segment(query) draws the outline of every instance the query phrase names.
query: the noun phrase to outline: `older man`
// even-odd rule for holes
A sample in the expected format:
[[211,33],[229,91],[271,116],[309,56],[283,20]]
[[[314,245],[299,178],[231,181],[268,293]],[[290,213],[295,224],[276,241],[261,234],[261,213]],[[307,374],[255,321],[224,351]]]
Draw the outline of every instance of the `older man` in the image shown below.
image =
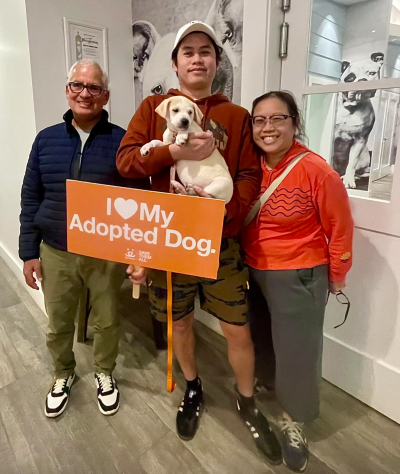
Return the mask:
[[108,77],[96,62],[89,60],[80,60],[71,69],[66,87],[66,95],[69,107],[63,118],[65,122],[43,129],[35,139],[29,159],[22,187],[19,254],[24,263],[24,274],[27,284],[34,289],[39,289],[35,279],[41,282],[49,320],[47,343],[55,367],[54,380],[46,397],[45,412],[47,417],[58,417],[66,408],[75,375],[75,359],[73,351],[74,322],[83,288],[89,289],[94,325],[94,368],[99,410],[105,415],[111,415],[119,409],[119,392],[112,374],[118,353],[119,337],[119,315],[117,307],[117,297],[125,275],[126,265],[74,254],[67,252],[66,191],[66,179],[73,179],[102,184],[135,187],[146,189],[150,186],[147,179],[130,180],[120,177],[116,167],[116,153],[125,130],[108,122],[108,114],[103,108],[109,100]]

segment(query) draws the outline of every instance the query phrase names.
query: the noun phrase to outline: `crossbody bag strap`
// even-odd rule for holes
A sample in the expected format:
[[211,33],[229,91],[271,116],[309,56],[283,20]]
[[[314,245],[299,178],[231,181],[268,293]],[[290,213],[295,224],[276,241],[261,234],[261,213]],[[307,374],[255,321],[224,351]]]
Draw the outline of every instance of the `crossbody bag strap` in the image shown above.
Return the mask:
[[290,172],[301,159],[309,153],[307,152],[302,154],[301,154],[294,158],[286,168],[284,172],[277,178],[275,179],[262,195],[250,211],[245,220],[244,225],[246,227],[258,213],[265,203]]

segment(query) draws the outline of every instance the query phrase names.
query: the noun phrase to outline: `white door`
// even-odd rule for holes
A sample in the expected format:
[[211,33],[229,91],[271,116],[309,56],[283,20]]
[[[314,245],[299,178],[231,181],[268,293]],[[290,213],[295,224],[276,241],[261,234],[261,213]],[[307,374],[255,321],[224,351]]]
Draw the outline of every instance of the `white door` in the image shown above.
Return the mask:
[[398,137],[396,132],[398,127],[398,119],[399,101],[400,95],[395,92],[390,92],[383,90],[379,92],[380,96],[379,105],[380,112],[378,115],[377,131],[376,135],[380,138],[375,140],[375,145],[372,157],[371,172],[371,182],[374,182],[392,174],[393,170],[392,163],[394,154],[396,150],[396,141]]
[[[328,306],[325,329],[324,377],[400,423],[400,407],[392,393],[400,393],[400,172],[393,174],[393,183],[385,198],[375,197],[374,180],[390,174],[397,150],[399,114],[400,68],[400,48],[397,44],[400,33],[400,1],[390,0],[291,0],[291,7],[284,17],[289,26],[288,57],[282,61],[281,89],[292,91],[303,109],[310,147],[325,158],[342,176],[350,197],[355,226],[354,265],[349,275],[346,291],[352,305],[348,323],[336,330],[332,329],[340,318],[341,308],[333,299]],[[354,144],[358,144],[359,153],[354,152]]]

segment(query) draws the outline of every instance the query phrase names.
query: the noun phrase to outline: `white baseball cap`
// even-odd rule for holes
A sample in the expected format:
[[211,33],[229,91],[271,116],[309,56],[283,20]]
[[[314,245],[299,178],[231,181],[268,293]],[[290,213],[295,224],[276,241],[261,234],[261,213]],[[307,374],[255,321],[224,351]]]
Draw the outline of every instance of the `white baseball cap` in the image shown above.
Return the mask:
[[175,49],[181,40],[186,36],[191,33],[195,32],[199,32],[207,34],[216,44],[218,47],[223,48],[216,36],[214,29],[209,25],[201,21],[195,20],[188,23],[181,27],[177,33],[173,49]]

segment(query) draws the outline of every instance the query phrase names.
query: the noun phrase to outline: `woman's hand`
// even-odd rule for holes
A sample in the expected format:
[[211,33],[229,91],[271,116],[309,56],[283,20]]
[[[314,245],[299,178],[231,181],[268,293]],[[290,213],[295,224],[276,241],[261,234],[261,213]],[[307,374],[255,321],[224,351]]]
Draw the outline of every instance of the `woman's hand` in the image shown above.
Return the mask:
[[332,294],[336,294],[343,290],[346,286],[346,282],[345,281],[341,282],[335,282],[329,281],[329,290]]

